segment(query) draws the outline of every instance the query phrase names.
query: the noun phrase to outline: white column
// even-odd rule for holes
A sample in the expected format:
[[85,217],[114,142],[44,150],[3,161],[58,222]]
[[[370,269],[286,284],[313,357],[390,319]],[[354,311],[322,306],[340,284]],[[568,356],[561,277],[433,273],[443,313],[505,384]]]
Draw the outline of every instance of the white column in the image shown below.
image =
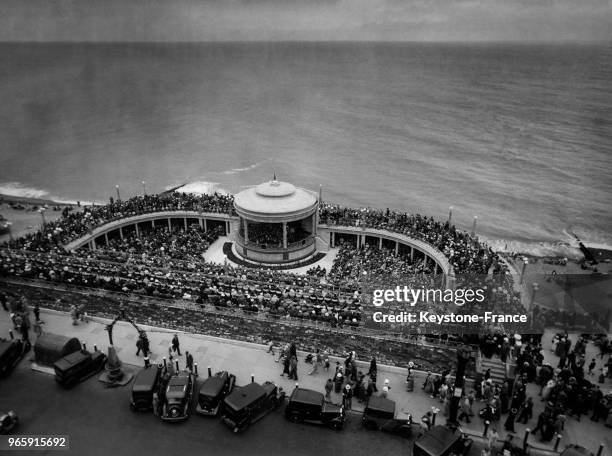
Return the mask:
[[398,255],[399,247],[399,243],[400,242],[396,241],[395,246],[395,255]]
[[413,261],[414,253],[414,249],[411,245],[410,248],[410,257],[412,263]]
[[188,218],[184,217],[184,228],[186,232],[187,230],[187,219]]
[[248,244],[248,222],[246,218],[244,220],[243,218],[244,230],[244,234],[245,244]]
[[137,237],[140,237],[139,229],[138,227],[138,223],[135,223],[135,232]]
[[203,220],[204,230],[205,231],[207,231],[207,219],[204,218]]
[[120,237],[123,241],[124,240],[124,236],[123,234],[122,227],[119,227]]
[[168,226],[168,228],[171,232],[171,220],[169,217],[167,220]]
[[106,233],[104,234],[107,247],[109,245],[108,234],[109,233]]
[[282,223],[283,235],[283,248],[286,249],[287,247],[287,223],[285,222]]
[[335,232],[331,232],[331,239],[332,247],[335,247]]
[[383,239],[381,236],[379,239],[379,250],[383,249],[382,248],[382,243]]
[[152,224],[152,228],[155,229],[155,220],[153,219],[151,220]]
[[197,219],[199,220],[199,225],[202,230],[203,227],[203,219],[201,218]]

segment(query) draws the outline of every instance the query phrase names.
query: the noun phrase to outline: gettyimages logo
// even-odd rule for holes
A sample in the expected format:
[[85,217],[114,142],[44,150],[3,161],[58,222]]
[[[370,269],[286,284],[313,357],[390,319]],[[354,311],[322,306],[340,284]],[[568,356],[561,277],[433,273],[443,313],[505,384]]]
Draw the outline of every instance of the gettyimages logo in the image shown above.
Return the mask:
[[424,288],[414,289],[407,286],[396,286],[395,289],[377,289],[373,290],[373,306],[379,307],[386,303],[393,303],[391,302],[404,303],[412,307],[420,303],[440,303],[453,304],[460,307],[468,303],[482,303],[485,299],[485,294],[483,289],[448,289],[444,290],[440,289],[426,289]]

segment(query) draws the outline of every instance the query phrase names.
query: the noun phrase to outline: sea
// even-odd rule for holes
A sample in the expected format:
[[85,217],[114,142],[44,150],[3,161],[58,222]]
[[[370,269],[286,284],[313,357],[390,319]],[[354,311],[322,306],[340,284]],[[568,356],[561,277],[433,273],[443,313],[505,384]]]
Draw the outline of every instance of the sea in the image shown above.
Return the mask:
[[68,201],[105,202],[119,190],[121,198],[187,184],[234,193],[274,177],[322,193],[324,200],[354,207],[390,208],[447,220],[451,205],[453,224],[470,231],[477,215],[476,233],[498,250],[573,257],[578,254],[576,236],[590,246],[612,249],[612,44],[406,43],[368,43],[260,42],[256,43],[70,43],[2,43],[0,51],[0,193]]

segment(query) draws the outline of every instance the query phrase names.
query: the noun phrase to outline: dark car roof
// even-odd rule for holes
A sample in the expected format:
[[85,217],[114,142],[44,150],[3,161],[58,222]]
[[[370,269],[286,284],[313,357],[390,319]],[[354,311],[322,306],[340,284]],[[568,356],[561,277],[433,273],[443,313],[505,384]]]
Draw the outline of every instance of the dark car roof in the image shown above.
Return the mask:
[[434,456],[444,455],[460,438],[458,434],[443,426],[438,425],[434,427],[415,441],[415,445],[421,448],[428,454]]
[[239,410],[266,395],[266,390],[260,385],[256,383],[251,383],[245,386],[236,388],[231,394],[226,397],[224,402],[234,410]]
[[158,368],[144,368],[139,371],[134,380],[132,391],[139,392],[147,392],[151,390],[155,382],[158,375]]
[[378,411],[392,414],[393,416],[395,413],[396,406],[395,402],[389,399],[378,396],[371,396],[368,401],[366,408],[374,411]]
[[191,378],[187,375],[172,376],[168,382],[166,393],[166,398],[181,398],[185,396],[187,386],[188,386],[190,379]]
[[298,402],[303,403],[321,405],[324,401],[324,397],[322,393],[313,390],[301,388],[295,388],[291,395],[290,400],[294,402]]
[[91,359],[91,355],[87,352],[81,351],[77,351],[66,356],[62,358],[55,362],[54,367],[59,369],[65,371],[85,360]]
[[219,376],[216,375],[207,379],[202,385],[199,391],[199,394],[213,397],[219,394],[223,388],[228,377],[228,373],[224,373]]

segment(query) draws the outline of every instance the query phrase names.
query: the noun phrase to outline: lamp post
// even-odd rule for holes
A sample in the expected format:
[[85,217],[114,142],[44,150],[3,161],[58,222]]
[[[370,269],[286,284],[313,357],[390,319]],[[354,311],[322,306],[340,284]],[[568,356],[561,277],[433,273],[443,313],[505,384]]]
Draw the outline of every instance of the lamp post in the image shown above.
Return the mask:
[[532,285],[533,288],[529,306],[530,318],[530,327],[533,328],[534,323],[533,318],[534,310],[534,306],[536,294],[539,287],[538,283],[534,282]]
[[453,206],[450,206],[449,209],[448,223],[449,227],[449,229],[452,223],[452,218]]
[[11,226],[12,226],[12,222],[7,222],[6,224],[6,228],[7,226],[10,241],[13,241],[12,231]]
[[143,196],[146,196],[146,181],[143,180],[142,182],[143,192]]
[[120,194],[119,185],[116,185],[115,188],[116,188],[117,200],[119,203],[120,199]]
[[39,209],[39,211],[41,215],[42,220],[42,224],[43,228],[46,226],[46,222],[45,215],[44,216],[46,209],[43,207]]
[[523,284],[524,276],[528,262],[527,258],[524,258],[523,261],[523,265],[520,278],[520,282],[521,286]]
[[475,215],[473,218],[472,235],[473,236],[475,236],[476,232],[476,227],[478,218],[479,217]]

